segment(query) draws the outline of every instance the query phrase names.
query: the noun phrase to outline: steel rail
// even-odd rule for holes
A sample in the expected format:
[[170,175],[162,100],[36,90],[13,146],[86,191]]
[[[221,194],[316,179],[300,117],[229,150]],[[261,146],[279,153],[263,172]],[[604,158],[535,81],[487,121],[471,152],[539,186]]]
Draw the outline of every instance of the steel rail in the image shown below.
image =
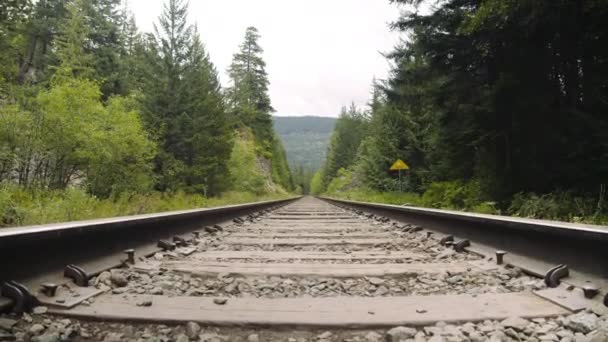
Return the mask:
[[[171,241],[175,235],[188,238],[191,233],[204,227],[262,210],[284,205],[299,198],[299,196],[286,199],[256,202],[218,207],[157,213],[71,222],[9,228],[0,229],[0,282],[14,280],[30,287],[36,287],[45,282],[55,282],[63,276],[63,271],[66,265],[73,264],[83,268],[90,276],[121,264],[126,249],[134,249],[137,256],[152,255],[161,249],[157,245],[159,240]],[[32,293],[38,289],[31,288]]]
[[608,291],[608,226],[602,226],[483,214],[386,204],[353,201],[327,197],[318,197],[324,200],[340,206],[364,211],[420,226],[438,234],[454,236],[456,241],[466,239],[470,241],[472,245],[466,249],[488,257],[494,257],[496,251],[503,250],[509,253],[504,257],[505,262],[538,276],[544,276],[548,270],[563,263],[569,267],[570,276],[564,279],[566,283],[582,287],[587,286],[590,282]]

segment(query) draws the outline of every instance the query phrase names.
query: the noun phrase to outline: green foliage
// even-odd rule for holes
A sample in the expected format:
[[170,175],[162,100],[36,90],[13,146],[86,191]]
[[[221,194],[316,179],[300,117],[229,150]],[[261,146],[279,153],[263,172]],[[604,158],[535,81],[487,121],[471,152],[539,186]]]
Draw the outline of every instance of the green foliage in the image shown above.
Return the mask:
[[442,182],[432,183],[424,193],[421,198],[420,205],[428,207],[462,210],[460,209],[468,210],[482,203],[480,187],[478,182],[474,182],[465,183],[458,181],[446,181]]
[[313,176],[311,179],[310,184],[310,194],[314,195],[318,195],[322,194],[324,190],[323,187],[323,175],[322,169],[319,169]]
[[247,27],[244,42],[240,45],[239,50],[233,57],[232,63],[228,69],[231,84],[226,91],[228,106],[237,127],[246,127],[250,129],[255,139],[255,151],[258,158],[258,162],[264,173],[269,174],[272,181],[285,190],[291,191],[294,187],[293,182],[282,143],[273,130],[271,115],[273,111],[268,93],[268,76],[265,70],[266,65],[262,57],[263,50],[259,44],[260,35],[255,27]]
[[217,72],[204,47],[197,30],[187,24],[187,5],[180,0],[171,0],[166,4],[156,29],[155,39],[146,53],[147,66],[142,66],[142,72],[151,75],[142,81],[146,90],[142,99],[145,123],[149,130],[153,130],[162,149],[155,160],[156,171],[159,175],[156,189],[163,191],[175,191],[179,189],[211,195],[216,195],[229,188],[228,162],[232,148],[232,132],[222,96]]
[[228,163],[232,180],[231,182],[233,190],[243,192],[250,192],[258,195],[267,192],[266,179],[258,163],[258,158],[255,149],[255,142],[250,132],[244,131],[239,135],[235,141],[229,163]]
[[367,134],[368,121],[366,115],[353,104],[348,109],[343,108],[340,116],[335,126],[329,146],[326,160],[322,169],[322,188],[326,189],[333,178],[338,175],[338,171],[342,168],[348,168],[354,161],[360,144]]
[[84,52],[84,47],[89,33],[85,21],[86,20],[85,5],[84,0],[75,0],[66,4],[67,16],[61,25],[61,35],[55,40],[56,50],[56,56],[60,62],[53,76],[53,83],[58,84],[68,82],[74,78],[79,78],[90,79],[92,70],[91,66],[92,56]]
[[[282,145],[272,130],[270,101],[266,92],[268,83],[259,47],[242,61],[258,63],[254,74],[245,75],[249,99],[256,99],[253,105],[244,107],[251,119],[241,131],[257,133],[255,137],[248,132],[233,150],[234,131],[216,70],[196,29],[187,23],[187,4],[182,0],[167,0],[154,35],[139,34],[132,15],[124,8],[121,0],[10,0],[0,3],[0,226],[53,222],[233,203],[279,196],[294,188]],[[252,49],[260,36],[253,30],[248,30],[246,45]]]
[[332,179],[327,188],[327,192],[330,194],[334,194],[346,191],[352,186],[353,180],[353,174],[342,167],[341,169],[339,169],[336,177]]
[[[92,193],[102,196],[108,196],[115,191],[139,191],[148,189],[151,182],[150,160],[154,155],[155,147],[148,139],[131,100],[122,98],[113,98],[105,107],[100,101],[100,90],[94,82],[83,80],[74,80],[70,82],[55,86],[48,91],[41,92],[37,99],[40,111],[32,114],[22,113],[30,116],[27,123],[28,127],[20,132],[24,136],[21,140],[30,138],[37,140],[28,144],[32,150],[15,160],[19,174],[19,184],[56,188],[64,188],[73,182],[84,179]],[[33,164],[37,167],[32,170],[19,168],[19,164]],[[18,143],[13,149],[18,150]]]
[[519,193],[515,195],[508,209],[509,213],[516,216],[567,221],[588,221],[595,222],[598,214],[598,204],[597,200],[590,197],[586,197],[578,196],[571,192],[561,191],[556,191],[551,193],[540,195],[532,193]]
[[[580,2],[566,1],[551,3],[530,1],[468,0],[439,1],[428,13],[406,12],[391,26],[408,37],[386,55],[393,66],[387,80],[374,82],[364,137],[358,140],[356,157],[340,158],[330,150],[341,144],[334,139],[325,163],[323,183],[318,191],[323,192],[328,184],[338,184],[337,169],[351,170],[358,188],[382,194],[395,192],[397,173],[387,170],[394,160],[401,158],[411,166],[405,176],[405,191],[422,195],[414,203],[419,205],[490,213],[507,212],[525,216],[571,220],[596,220],[606,214],[603,196],[597,202],[592,194],[598,186],[603,190],[608,176],[608,117],[602,114],[607,111],[608,67],[608,31],[604,22],[608,7],[598,1]],[[419,0],[393,0],[397,4],[419,5]],[[344,135],[337,124],[334,136]],[[357,189],[340,193],[346,196]]]
[[272,154],[271,158],[272,168],[272,180],[277,184],[289,191],[293,190],[294,186],[292,176],[289,167],[287,163],[287,159],[285,151],[281,142],[280,138],[275,136],[273,140],[272,147]]
[[91,195],[79,188],[69,188],[62,190],[33,190],[10,184],[0,183],[0,227],[39,224],[140,214],[177,210],[200,208],[284,198],[284,194],[275,194],[255,195],[251,193],[235,192],[226,192],[222,196],[213,198],[206,198],[201,195],[181,192],[169,193],[155,193],[140,194],[126,193],[107,199],[100,199]]
[[227,91],[230,104],[235,113],[237,119],[241,121],[246,125],[252,128],[256,136],[261,140],[267,140],[271,138],[270,133],[272,129],[269,115],[273,110],[270,102],[270,98],[267,93],[269,82],[265,69],[266,65],[261,55],[264,52],[258,42],[261,36],[255,27],[248,27],[245,34],[244,42],[240,45],[239,50],[233,57],[233,60],[228,70],[232,85]]

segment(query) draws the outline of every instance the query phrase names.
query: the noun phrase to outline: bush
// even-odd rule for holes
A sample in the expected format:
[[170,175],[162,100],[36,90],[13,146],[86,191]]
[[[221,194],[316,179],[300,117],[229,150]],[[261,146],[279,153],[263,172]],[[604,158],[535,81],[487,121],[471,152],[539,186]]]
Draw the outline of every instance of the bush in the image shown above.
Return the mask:
[[[421,199],[421,205],[428,207],[461,210],[471,209],[475,207],[481,208],[480,206],[483,202],[479,183],[474,181],[468,183],[464,183],[459,181],[448,181],[444,182],[440,182],[432,183],[424,193]],[[484,211],[488,209],[484,207]]]
[[519,193],[514,196],[508,211],[512,215],[533,218],[570,221],[582,221],[597,222],[600,213],[597,213],[597,202],[594,198],[578,196],[571,192],[559,191],[541,195],[533,193]]
[[336,177],[332,179],[328,185],[327,191],[329,194],[333,194],[346,191],[352,185],[353,179],[353,173],[343,168],[340,168],[337,173]]
[[266,179],[258,164],[258,158],[256,154],[256,147],[254,139],[250,132],[242,132],[235,141],[230,160],[228,164],[232,180],[231,182],[233,191],[242,192],[251,192],[255,194],[262,194],[267,192],[266,185]]

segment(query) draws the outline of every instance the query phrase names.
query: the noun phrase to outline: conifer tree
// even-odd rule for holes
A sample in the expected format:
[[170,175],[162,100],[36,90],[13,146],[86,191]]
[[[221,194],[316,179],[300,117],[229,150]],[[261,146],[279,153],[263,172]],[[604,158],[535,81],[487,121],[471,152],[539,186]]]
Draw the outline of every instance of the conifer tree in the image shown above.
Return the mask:
[[233,57],[233,60],[228,70],[232,85],[228,89],[228,99],[231,109],[237,120],[243,124],[252,128],[257,139],[261,142],[267,144],[272,141],[273,137],[271,114],[274,110],[271,105],[270,98],[268,94],[268,87],[269,83],[268,76],[265,69],[266,65],[262,57],[263,50],[258,42],[260,35],[255,27],[248,27],[245,34],[244,42],[240,45],[239,50]]

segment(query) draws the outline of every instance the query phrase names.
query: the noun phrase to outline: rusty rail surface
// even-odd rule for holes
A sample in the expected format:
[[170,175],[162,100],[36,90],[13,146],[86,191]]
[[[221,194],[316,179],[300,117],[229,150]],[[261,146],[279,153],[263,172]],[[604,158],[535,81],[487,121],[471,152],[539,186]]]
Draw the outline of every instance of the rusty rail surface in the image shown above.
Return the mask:
[[81,221],[0,229],[0,283],[13,280],[29,285],[35,286],[47,281],[55,281],[57,277],[62,275],[66,265],[72,264],[77,265],[86,271],[90,276],[119,264],[126,249],[135,249],[136,255],[141,256],[153,254],[161,249],[157,245],[159,240],[171,242],[198,229],[237,217],[250,214],[254,212],[284,205],[298,198],[294,197],[286,199],[256,202],[218,207],[109,218]]
[[573,285],[584,287],[591,283],[608,290],[608,226],[601,226],[512,217],[415,207],[354,201],[324,197],[319,198],[342,207],[348,207],[410,223],[446,236],[453,236],[455,241],[469,240],[470,244],[466,249],[490,257],[495,257],[495,251],[507,251],[505,262],[539,276],[546,276],[549,271],[559,265],[567,265],[570,276],[564,280]]

